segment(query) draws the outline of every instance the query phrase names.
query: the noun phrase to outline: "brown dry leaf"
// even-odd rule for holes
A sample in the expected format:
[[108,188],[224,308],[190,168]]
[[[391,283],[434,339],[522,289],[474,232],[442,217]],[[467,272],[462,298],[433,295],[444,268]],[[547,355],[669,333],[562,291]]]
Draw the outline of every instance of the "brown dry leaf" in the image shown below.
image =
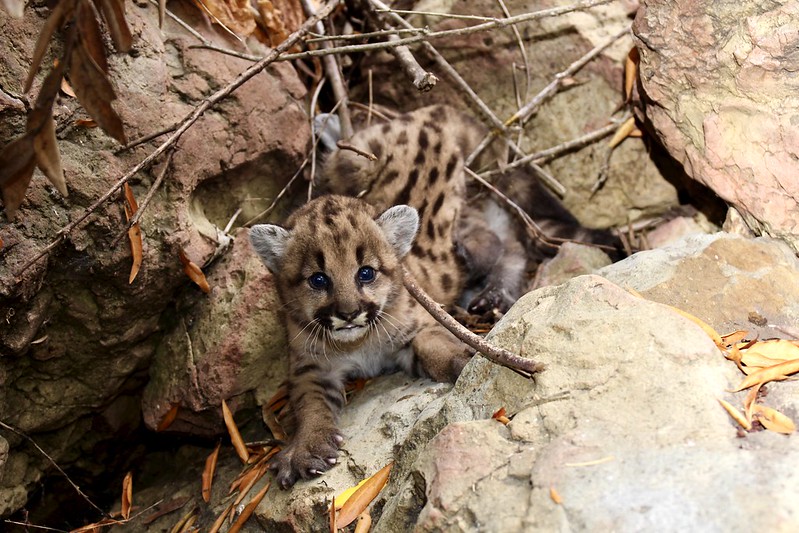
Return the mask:
[[[741,360],[744,365],[753,369],[774,366],[785,361],[781,359],[773,359],[765,356],[755,351],[746,350],[748,351],[741,352]],[[734,346],[731,350],[735,350],[738,348]]]
[[336,500],[335,496],[333,496],[330,507],[329,512],[329,533],[337,533],[336,514],[337,507],[336,504]]
[[724,345],[721,336],[709,325],[697,317],[676,307],[667,306],[682,316],[692,321],[696,324],[699,325],[718,347],[723,348]]
[[368,511],[365,511],[359,515],[354,532],[355,533],[368,533],[371,527],[372,521],[371,516]]
[[78,119],[73,123],[77,127],[94,128],[98,126],[97,122],[95,120],[91,119]]
[[614,148],[630,135],[633,131],[637,129],[634,117],[631,117],[621,124],[608,144],[608,147],[612,149]]
[[267,483],[261,491],[257,493],[244,509],[236,521],[230,528],[227,533],[237,533],[250,517],[269,489],[272,483]]
[[553,502],[559,505],[562,504],[562,498],[559,493],[555,488],[556,487],[552,486],[550,488],[550,497]]
[[506,425],[511,421],[506,415],[506,411],[505,407],[501,407],[501,408],[492,414],[492,419],[494,419],[505,425]]
[[250,8],[249,0],[195,0],[195,3],[203,10],[218,24],[231,33],[241,38],[247,37],[252,34],[256,27],[254,16]]
[[4,242],[1,236],[0,237],[0,251],[4,246]]
[[132,472],[128,472],[123,479],[122,487],[121,508],[121,515],[124,520],[129,520],[132,504]]
[[77,29],[77,33],[89,57],[93,59],[95,63],[104,73],[108,74],[108,66],[103,38],[100,28],[93,9],[89,0],[78,0],[78,7],[76,13]]
[[202,498],[206,503],[210,502],[212,485],[219,452],[221,446],[221,442],[219,442],[212,453],[206,459],[205,467],[202,474]]
[[114,524],[120,524],[120,522],[116,520],[109,518],[104,518],[98,522],[79,527],[70,531],[70,533],[100,533],[103,527]]
[[225,509],[217,518],[208,533],[218,533],[225,521],[229,514],[234,510],[234,506],[232,501]]
[[269,429],[275,439],[285,441],[287,437],[286,434],[276,416],[272,410],[265,406],[262,410],[262,419]]
[[638,69],[640,61],[639,51],[637,47],[633,47],[629,52],[626,58],[624,70],[625,78],[624,88],[625,92],[625,103],[630,102],[634,86],[638,76]]
[[793,421],[788,417],[772,408],[757,404],[753,404],[752,408],[753,416],[768,430],[784,434],[790,434],[796,431],[796,427]]
[[187,496],[185,497],[175,498],[163,503],[159,506],[157,511],[147,517],[143,518],[142,523],[143,525],[147,525],[153,522],[159,518],[175,511],[183,507],[192,497]]
[[39,131],[34,138],[34,150],[36,154],[37,165],[50,182],[53,184],[62,196],[67,197],[68,193],[57,143],[55,123],[51,114],[45,120],[43,126]]
[[190,260],[188,258],[183,250],[179,248],[179,258],[184,267],[184,271],[191,280],[206,294],[210,293],[210,287],[200,267],[198,266]]
[[120,52],[125,52],[129,51],[132,45],[132,36],[124,15],[124,0],[94,0],[95,4],[102,15],[106,23],[116,50]]
[[[773,360],[784,361],[795,359],[799,359],[799,346],[793,341],[782,339],[775,339],[773,340],[759,341],[747,347],[746,353],[755,353],[769,358]],[[742,351],[745,348],[741,347]]]
[[62,0],[56,4],[38,36],[27,77],[24,86],[24,92],[28,92],[31,88],[34,77],[40,66],[42,60],[56,30],[61,27],[64,20],[70,16],[75,7],[75,0]]
[[274,4],[271,0],[256,0],[256,6],[258,14],[258,23],[261,25],[268,37],[268,43],[273,47],[284,41],[291,32],[287,28],[284,22],[282,13]]
[[337,518],[338,524],[338,528],[344,528],[354,521],[368,506],[376,497],[388,481],[389,475],[394,462],[387,465],[372,476],[344,503]]
[[733,419],[742,427],[747,430],[751,430],[751,424],[744,415],[740,411],[730,404],[724,400],[720,399],[719,398],[719,402]]
[[[143,246],[140,225],[136,223],[128,229],[128,234],[133,260],[129,277],[129,285],[134,281],[140,269],[143,258]],[[138,206],[131,188],[126,181],[124,185],[125,209],[126,218],[129,223],[138,210]]]
[[60,89],[63,93],[72,98],[76,98],[74,91],[69,83],[66,79],[62,78],[61,82]]
[[737,392],[746,389],[755,385],[764,384],[770,381],[780,381],[786,379],[790,375],[799,372],[799,358],[761,369],[747,376],[738,387],[730,392]]
[[170,533],[181,533],[186,531],[193,526],[197,519],[196,508],[194,508],[187,513],[171,528]]
[[233,416],[227,405],[225,399],[222,402],[222,408],[224,421],[231,439],[232,444],[236,452],[242,461],[242,462],[246,464],[249,458],[249,453],[233,418]]
[[746,420],[751,424],[753,417],[753,407],[754,405],[761,387],[761,385],[757,385],[749,390],[743,402],[743,406]]
[[34,146],[34,134],[30,132],[16,139],[4,147],[0,153],[0,188],[7,218],[12,219],[24,199],[36,165]]
[[721,338],[726,345],[733,345],[738,343],[744,340],[748,334],[748,331],[744,330],[738,330],[721,336]]
[[180,403],[172,403],[170,409],[166,412],[157,425],[156,430],[158,432],[164,431],[169,428],[176,418],[179,411]]
[[69,58],[69,64],[70,80],[80,103],[89,114],[106,133],[122,144],[126,144],[126,137],[121,119],[111,105],[112,101],[116,99],[116,95],[111,84],[102,70],[93,60],[83,46],[80,40],[73,45]]

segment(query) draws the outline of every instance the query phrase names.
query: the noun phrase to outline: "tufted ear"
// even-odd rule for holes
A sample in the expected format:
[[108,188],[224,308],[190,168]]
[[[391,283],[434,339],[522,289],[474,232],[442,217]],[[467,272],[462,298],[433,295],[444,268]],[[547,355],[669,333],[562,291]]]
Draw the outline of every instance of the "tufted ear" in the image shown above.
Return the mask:
[[251,244],[262,260],[272,273],[276,273],[279,271],[282,258],[286,250],[290,235],[289,231],[279,226],[270,224],[260,224],[252,227],[249,231],[249,237]]
[[405,205],[399,205],[390,208],[380,215],[376,220],[378,225],[397,254],[399,258],[403,257],[410,251],[419,226],[419,217],[417,211],[412,207]]

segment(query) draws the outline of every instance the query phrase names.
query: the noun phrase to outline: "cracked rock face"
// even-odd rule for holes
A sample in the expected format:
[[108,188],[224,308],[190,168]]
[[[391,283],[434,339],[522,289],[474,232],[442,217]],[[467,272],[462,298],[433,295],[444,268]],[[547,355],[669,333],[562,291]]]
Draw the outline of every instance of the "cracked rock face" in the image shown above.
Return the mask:
[[672,156],[682,163],[692,178],[706,185],[739,211],[750,228],[760,234],[781,238],[799,251],[799,94],[796,73],[799,68],[799,20],[796,16],[799,5],[796,1],[761,2],[754,0],[730,2],[705,2],[698,0],[646,0],[638,12],[632,29],[641,55],[640,81],[646,107],[646,120]]

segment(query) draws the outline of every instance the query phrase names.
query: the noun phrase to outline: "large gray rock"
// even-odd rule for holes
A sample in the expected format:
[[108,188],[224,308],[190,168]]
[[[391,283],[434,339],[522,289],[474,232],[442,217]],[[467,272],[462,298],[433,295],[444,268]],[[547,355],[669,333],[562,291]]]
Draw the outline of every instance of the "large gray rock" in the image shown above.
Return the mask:
[[707,186],[739,211],[749,226],[759,234],[782,238],[799,251],[799,180],[799,99],[797,95],[799,59],[795,51],[799,43],[799,6],[796,1],[761,2],[756,0],[743,0],[732,2],[706,2],[694,0],[645,0],[635,19],[633,30],[641,56],[640,75],[646,119],[671,155],[680,162],[691,177]]

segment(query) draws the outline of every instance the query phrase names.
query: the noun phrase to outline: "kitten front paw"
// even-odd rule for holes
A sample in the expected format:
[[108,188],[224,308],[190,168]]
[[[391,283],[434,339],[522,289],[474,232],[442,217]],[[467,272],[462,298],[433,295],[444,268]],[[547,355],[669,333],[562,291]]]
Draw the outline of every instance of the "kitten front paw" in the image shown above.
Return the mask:
[[283,489],[289,489],[298,479],[309,479],[319,475],[331,468],[337,462],[338,450],[344,439],[336,430],[331,431],[319,431],[305,437],[299,435],[270,461],[270,469],[274,472],[276,480]]

